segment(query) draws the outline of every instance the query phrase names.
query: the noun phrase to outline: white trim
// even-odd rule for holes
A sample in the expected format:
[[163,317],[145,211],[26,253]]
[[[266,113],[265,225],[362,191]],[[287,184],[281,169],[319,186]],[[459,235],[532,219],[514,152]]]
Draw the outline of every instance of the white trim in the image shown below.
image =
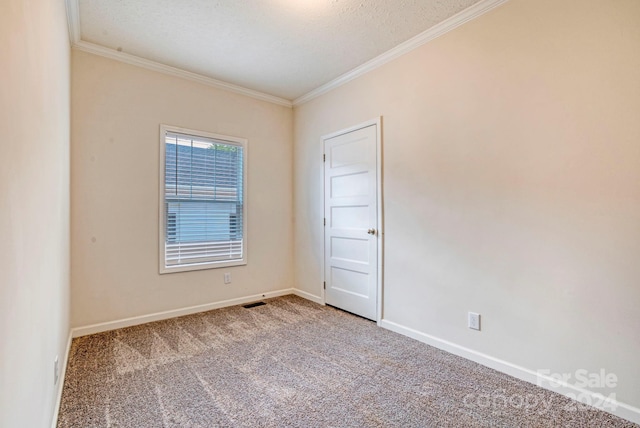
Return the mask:
[[[577,397],[590,397],[589,403],[597,403],[594,407],[635,423],[640,423],[640,409],[625,403],[613,400],[604,401],[609,405],[602,407],[602,395],[564,382],[558,385],[558,380],[540,374],[535,371],[491,356],[416,330],[385,319],[378,324],[384,328],[409,337],[437,348],[472,361],[527,382],[531,383],[573,399]],[[611,406],[616,410],[611,410]]]
[[80,24],[79,7],[78,0],[65,0],[67,19],[69,34],[70,42],[72,46],[80,41],[80,32],[81,34]]
[[168,75],[182,78],[202,84],[225,90],[247,96],[260,100],[291,108],[292,102],[283,98],[257,91],[202,75],[177,68],[105,47],[83,41],[73,42],[73,48],[79,50],[108,58]]
[[376,322],[379,326],[383,318],[384,302],[383,284],[384,278],[384,210],[383,187],[383,150],[382,146],[383,140],[382,115],[376,119],[377,131],[376,137],[377,139],[376,155],[377,159],[376,163],[377,167],[377,207],[378,211],[377,214],[378,220],[377,224],[378,254],[378,285],[377,308],[377,317]]
[[61,403],[62,395],[66,372],[72,340],[72,333],[73,332],[69,331],[66,349],[61,361],[59,360],[61,367],[60,374],[57,385],[54,412],[52,418],[51,427],[56,428]]
[[355,131],[374,125],[379,125],[380,117],[366,121],[362,123],[327,134],[321,137],[322,142],[324,143],[324,140],[329,139]]
[[73,328],[71,333],[74,338],[93,334],[147,323],[157,321],[208,311],[221,308],[249,303],[259,300],[295,294],[295,290],[291,288],[264,293],[221,301],[177,309],[160,312],[112,321]]
[[88,42],[81,40],[81,26],[78,0],[65,0],[71,46],[76,49],[154,71],[173,76],[182,78],[206,85],[240,94],[264,101],[291,108],[292,102],[286,99],[222,81],[196,73],[191,72],[146,59]]
[[210,86],[291,108],[304,103],[336,88],[385,64],[462,25],[507,2],[509,0],[483,0],[378,56],[331,81],[291,101],[283,98],[229,83],[196,73],[177,68],[81,40],[81,27],[78,0],[65,0],[66,4],[69,32],[72,47],[79,50],[119,61],[169,75],[186,79]]
[[192,137],[200,137],[223,142],[243,148],[243,185],[242,194],[247,196],[248,180],[248,161],[249,155],[247,139],[239,137],[229,136],[209,132],[178,127],[164,124],[160,124],[159,145],[160,154],[159,173],[159,246],[159,273],[164,274],[200,270],[231,267],[247,265],[248,259],[247,229],[248,221],[248,203],[245,196],[243,200],[242,224],[242,259],[234,260],[226,260],[218,262],[208,262],[178,265],[167,267],[165,257],[165,185],[166,133],[181,134]]
[[411,51],[436,38],[484,14],[508,1],[509,0],[483,0],[449,18],[380,55],[370,60],[348,72],[328,82],[300,97],[293,100],[293,107],[302,104],[330,91],[375,69]]
[[[383,195],[382,190],[383,186],[382,175],[383,168],[382,163],[382,115],[374,119],[325,135],[321,137],[321,142],[323,149],[323,160],[326,155],[325,150],[325,144],[326,140],[361,129],[374,125],[376,126],[376,183],[377,189],[376,193],[377,213],[376,238],[378,239],[377,260],[377,291],[376,314],[376,323],[380,325],[383,314],[383,282],[384,244]],[[326,256],[326,236],[325,231],[326,225],[323,225],[323,246],[322,269],[322,280],[326,284],[325,260]],[[323,187],[323,219],[326,215],[325,198],[326,189]],[[322,298],[322,304],[326,304],[326,292],[323,286],[321,294]],[[325,173],[324,164],[323,166],[323,177]],[[323,178],[323,186],[325,181]]]
[[325,302],[323,296],[316,296],[310,293],[297,289],[293,289],[293,294],[300,297],[313,302],[324,306]]

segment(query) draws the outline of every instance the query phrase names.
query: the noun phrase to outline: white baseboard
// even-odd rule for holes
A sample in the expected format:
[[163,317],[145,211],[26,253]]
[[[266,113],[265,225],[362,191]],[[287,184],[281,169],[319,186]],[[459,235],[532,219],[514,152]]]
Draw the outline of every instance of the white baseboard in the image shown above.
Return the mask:
[[54,412],[52,418],[51,427],[56,428],[61,402],[64,383],[66,374],[67,364],[69,359],[70,349],[72,341],[72,336],[71,331],[69,331],[66,349],[61,361],[59,361],[60,367],[60,373],[56,390],[56,396],[54,406]]
[[578,387],[564,382],[559,385],[557,381],[548,376],[543,376],[533,370],[510,363],[456,344],[398,324],[388,320],[382,319],[380,326],[387,329],[475,362],[522,380],[574,399],[578,397],[587,398],[585,402],[597,408],[632,422],[640,424],[640,409],[636,407],[615,400],[605,399],[601,394]]
[[73,328],[71,332],[74,338],[117,329],[173,318],[216,309],[248,303],[267,298],[277,297],[296,293],[293,288],[286,289],[274,291],[238,298],[221,301],[200,305],[166,311],[108,322]]
[[294,289],[292,293],[302,298],[306,299],[324,306],[326,304],[321,296],[316,296],[312,294],[298,289]]

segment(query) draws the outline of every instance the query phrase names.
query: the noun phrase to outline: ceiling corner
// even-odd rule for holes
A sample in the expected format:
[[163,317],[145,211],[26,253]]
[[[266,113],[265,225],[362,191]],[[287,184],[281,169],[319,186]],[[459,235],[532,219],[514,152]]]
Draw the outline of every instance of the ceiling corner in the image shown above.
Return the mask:
[[80,40],[80,22],[79,7],[78,0],[65,0],[66,9],[68,25],[70,42],[72,46],[76,45]]
[[484,14],[505,3],[510,0],[482,0],[445,20],[382,54],[297,98],[292,101],[293,107],[303,104],[353,80],[427,43]]

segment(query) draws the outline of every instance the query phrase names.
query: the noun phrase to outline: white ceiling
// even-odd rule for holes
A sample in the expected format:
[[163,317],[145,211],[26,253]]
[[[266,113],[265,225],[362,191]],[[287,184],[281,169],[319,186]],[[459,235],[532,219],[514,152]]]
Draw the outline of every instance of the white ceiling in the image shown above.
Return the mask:
[[80,40],[190,72],[289,100],[300,97],[378,56],[471,6],[480,0],[118,0],[78,0],[80,32]]

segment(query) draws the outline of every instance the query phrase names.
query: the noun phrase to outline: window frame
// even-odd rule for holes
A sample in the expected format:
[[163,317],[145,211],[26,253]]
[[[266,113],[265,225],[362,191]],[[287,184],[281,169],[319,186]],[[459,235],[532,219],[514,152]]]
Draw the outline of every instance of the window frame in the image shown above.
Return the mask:
[[[161,124],[160,128],[159,185],[159,236],[159,274],[163,274],[230,267],[247,265],[247,250],[248,196],[247,192],[248,184],[247,180],[248,164],[248,143],[247,139],[208,132]],[[223,143],[243,147],[243,177],[242,231],[243,235],[242,244],[242,259],[203,262],[171,266],[166,266],[165,242],[166,236],[165,182],[166,168],[166,133],[174,133],[183,134],[197,138],[203,138],[217,140]]]

